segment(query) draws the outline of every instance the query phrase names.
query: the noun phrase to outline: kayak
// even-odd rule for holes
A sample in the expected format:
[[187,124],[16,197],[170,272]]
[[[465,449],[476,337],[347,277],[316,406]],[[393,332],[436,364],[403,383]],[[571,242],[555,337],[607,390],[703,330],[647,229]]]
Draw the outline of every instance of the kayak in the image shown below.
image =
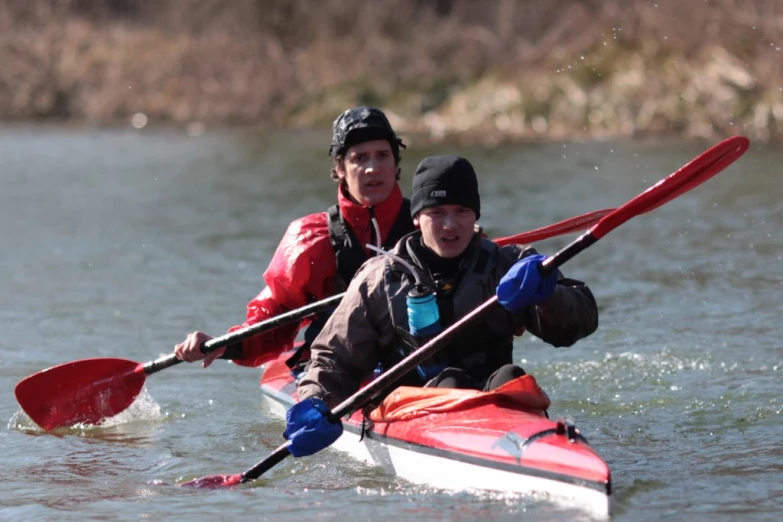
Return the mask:
[[[448,490],[485,490],[521,494],[590,512],[599,517],[608,516],[611,509],[611,477],[608,465],[590,446],[571,420],[549,420],[546,411],[550,400],[531,375],[525,375],[490,392],[436,388],[399,387],[386,397],[375,409],[355,412],[347,419],[343,418],[344,432],[332,447],[411,482]],[[296,388],[298,373],[291,370],[285,362],[291,353],[287,353],[264,365],[260,383],[262,395],[276,413],[284,414],[298,399]]]

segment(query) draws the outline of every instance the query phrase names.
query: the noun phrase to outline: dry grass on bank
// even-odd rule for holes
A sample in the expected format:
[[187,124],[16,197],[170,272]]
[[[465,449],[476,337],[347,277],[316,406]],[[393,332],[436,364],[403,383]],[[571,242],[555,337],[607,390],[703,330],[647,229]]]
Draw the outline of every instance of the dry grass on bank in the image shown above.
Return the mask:
[[515,136],[538,135],[566,136],[576,134],[625,135],[646,132],[679,132],[694,135],[729,132],[743,126],[758,137],[778,138],[783,124],[783,54],[783,3],[773,0],[735,0],[628,2],[621,0],[320,0],[158,0],[0,0],[0,116],[7,118],[68,117],[100,121],[124,119],[139,111],[156,120],[298,125],[325,124],[344,107],[360,103],[383,105],[396,115],[401,125],[438,135],[475,130]]

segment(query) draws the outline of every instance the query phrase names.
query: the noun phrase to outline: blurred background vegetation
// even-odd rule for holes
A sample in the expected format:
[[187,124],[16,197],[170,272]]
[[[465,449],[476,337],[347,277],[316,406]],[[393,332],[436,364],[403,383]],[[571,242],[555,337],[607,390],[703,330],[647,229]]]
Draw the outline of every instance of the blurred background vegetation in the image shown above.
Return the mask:
[[144,122],[301,127],[328,125],[337,114],[351,105],[370,104],[384,108],[401,131],[423,133],[435,139],[456,138],[490,141],[536,138],[571,139],[663,135],[709,138],[740,133],[758,140],[780,140],[783,126],[783,0],[765,0],[317,0],[0,0],[0,116],[3,120],[62,119],[102,123],[128,122],[136,115]]

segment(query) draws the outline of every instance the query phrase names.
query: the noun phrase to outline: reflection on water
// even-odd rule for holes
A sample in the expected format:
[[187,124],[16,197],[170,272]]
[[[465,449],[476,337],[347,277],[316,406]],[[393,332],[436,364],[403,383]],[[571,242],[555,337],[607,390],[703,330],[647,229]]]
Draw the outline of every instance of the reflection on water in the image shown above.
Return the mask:
[[[614,471],[617,520],[698,519],[737,513],[748,519],[769,515],[783,490],[777,477],[783,467],[775,433],[782,417],[778,315],[783,272],[779,231],[783,225],[783,185],[777,182],[780,151],[752,148],[734,167],[653,213],[632,220],[562,267],[566,275],[588,281],[600,305],[601,323],[597,333],[571,348],[557,350],[526,336],[517,342],[515,357],[553,397],[552,415],[574,415],[579,428]],[[0,311],[0,379],[7,391],[26,376],[63,361],[110,356],[147,361],[169,353],[194,328],[218,335],[243,319],[247,301],[260,290],[262,273],[287,223],[299,216],[329,207],[336,197],[324,151],[329,133],[254,135],[230,130],[191,138],[173,131],[76,130],[0,127],[0,230],[4,247],[0,262],[0,293],[8,298]],[[0,404],[9,428],[0,435],[7,456],[0,474],[1,516],[12,519],[159,518],[206,520],[274,515],[282,519],[333,518],[379,520],[402,516],[407,520],[573,520],[576,515],[555,510],[545,502],[426,490],[327,451],[309,458],[286,460],[253,485],[204,495],[173,486],[180,481],[213,474],[241,472],[262,459],[280,442],[284,423],[259,404],[258,372],[219,361],[208,370],[184,364],[153,376],[133,407],[100,426],[83,426],[42,434],[10,399]],[[415,165],[425,153],[459,153],[473,159],[481,179],[482,223],[490,237],[508,236],[583,213],[622,204],[711,145],[679,142],[515,144],[489,149],[405,150],[402,187],[407,194]],[[571,239],[565,236],[536,244],[543,253],[554,253]]]

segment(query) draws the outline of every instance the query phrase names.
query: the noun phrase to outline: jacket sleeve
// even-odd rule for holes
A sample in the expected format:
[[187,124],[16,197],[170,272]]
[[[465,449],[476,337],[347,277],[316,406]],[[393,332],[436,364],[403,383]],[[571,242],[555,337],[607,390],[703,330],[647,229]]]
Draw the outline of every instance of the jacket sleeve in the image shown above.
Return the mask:
[[[267,286],[247,305],[247,314],[244,322],[229,329],[230,333],[330,296],[336,269],[334,255],[329,240],[325,212],[304,217],[291,223],[277,248],[264,277]],[[305,321],[290,323],[262,333],[228,347],[223,357],[241,366],[255,367],[275,358],[282,352],[292,348],[297,332],[310,321]]]
[[334,407],[359,389],[360,382],[372,372],[378,363],[382,347],[391,344],[393,331],[390,314],[382,281],[384,262],[383,258],[373,258],[363,265],[350,284],[345,296],[311,346],[311,362],[307,371],[301,380],[298,389],[300,399],[314,396],[325,400],[330,407]]
[[561,277],[558,282],[555,292],[551,298],[543,304],[531,307],[527,310],[526,325],[528,330],[546,342],[556,347],[566,347],[571,345],[593,333],[598,328],[598,313],[596,301],[592,293],[585,283],[577,280]]
[[[558,281],[553,295],[544,303],[521,310],[515,318],[516,323],[521,322],[528,331],[555,347],[566,347],[571,345],[593,333],[598,328],[598,311],[596,301],[591,291],[584,282],[564,277],[562,273],[558,270]],[[520,252],[517,260],[537,253],[535,249],[528,247]]]

